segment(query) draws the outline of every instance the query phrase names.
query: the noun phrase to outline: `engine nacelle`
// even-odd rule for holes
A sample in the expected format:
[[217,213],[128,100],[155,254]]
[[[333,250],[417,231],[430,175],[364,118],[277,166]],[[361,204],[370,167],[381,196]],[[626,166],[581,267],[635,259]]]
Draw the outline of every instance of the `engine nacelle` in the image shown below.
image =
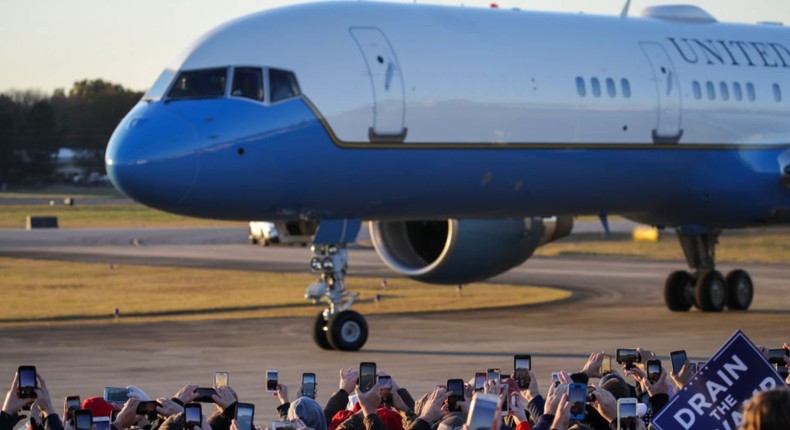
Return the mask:
[[380,257],[392,269],[411,278],[424,282],[442,284],[463,284],[481,281],[500,274],[526,261],[538,246],[568,235],[573,222],[571,218],[546,219],[536,217],[530,218],[496,219],[470,219],[439,221],[374,221],[370,223],[370,233],[373,244]]

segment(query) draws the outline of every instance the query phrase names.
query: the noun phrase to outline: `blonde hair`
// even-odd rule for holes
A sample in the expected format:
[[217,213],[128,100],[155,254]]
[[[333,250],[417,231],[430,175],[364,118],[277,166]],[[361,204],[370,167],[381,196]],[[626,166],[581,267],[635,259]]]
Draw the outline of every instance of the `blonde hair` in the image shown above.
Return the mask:
[[790,422],[790,391],[787,387],[765,391],[760,393],[754,397],[745,405],[743,415],[743,423],[738,430],[778,430],[787,429]]

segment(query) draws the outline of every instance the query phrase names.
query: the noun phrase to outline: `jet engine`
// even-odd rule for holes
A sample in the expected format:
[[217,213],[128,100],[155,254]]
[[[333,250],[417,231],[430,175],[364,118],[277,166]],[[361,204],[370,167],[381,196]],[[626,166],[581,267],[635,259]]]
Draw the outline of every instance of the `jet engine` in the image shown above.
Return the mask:
[[572,217],[545,218],[533,217],[529,218],[488,219],[461,219],[414,221],[371,221],[370,226],[370,236],[377,253],[390,268],[415,280],[439,284],[463,284],[481,281],[498,275],[526,261],[540,245],[568,236],[574,223]]

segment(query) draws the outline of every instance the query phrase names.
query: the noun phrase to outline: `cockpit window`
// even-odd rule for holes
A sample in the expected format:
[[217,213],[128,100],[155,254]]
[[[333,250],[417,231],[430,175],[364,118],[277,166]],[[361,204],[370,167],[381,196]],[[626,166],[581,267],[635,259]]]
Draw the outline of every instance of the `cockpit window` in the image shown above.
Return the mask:
[[301,93],[295,76],[292,72],[276,69],[269,69],[269,83],[271,90],[271,102],[275,102],[286,99],[299,96]]
[[145,95],[143,98],[145,100],[156,100],[160,99],[164,96],[165,92],[175,76],[175,72],[169,69],[165,69],[161,74],[154,84]]
[[167,98],[174,99],[207,98],[216,98],[225,96],[225,92],[227,77],[227,68],[218,68],[216,69],[210,69],[181,72],[169,93]]
[[247,98],[260,101],[263,101],[264,97],[262,74],[262,70],[259,68],[235,68],[234,72],[231,96]]

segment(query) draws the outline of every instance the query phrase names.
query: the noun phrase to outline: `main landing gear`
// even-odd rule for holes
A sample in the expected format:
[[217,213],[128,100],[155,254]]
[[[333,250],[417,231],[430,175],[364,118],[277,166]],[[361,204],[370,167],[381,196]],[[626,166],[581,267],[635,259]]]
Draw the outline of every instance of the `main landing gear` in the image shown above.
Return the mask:
[[752,280],[747,272],[743,270],[733,270],[724,277],[719,271],[715,270],[715,250],[721,230],[688,232],[678,228],[677,233],[688,264],[694,272],[678,271],[669,274],[665,284],[665,301],[668,308],[673,311],[687,311],[694,306],[706,312],[721,312],[726,307],[732,310],[747,310],[751,303],[754,291]]
[[358,313],[349,309],[359,296],[346,291],[345,277],[347,268],[348,254],[345,244],[314,244],[311,248],[313,256],[310,263],[312,271],[321,273],[321,279],[308,287],[305,298],[312,300],[316,303],[320,303],[323,298],[330,306],[316,316],[313,328],[313,339],[320,348],[328,350],[353,351],[359,350],[366,342],[368,335],[368,328],[365,318]]

